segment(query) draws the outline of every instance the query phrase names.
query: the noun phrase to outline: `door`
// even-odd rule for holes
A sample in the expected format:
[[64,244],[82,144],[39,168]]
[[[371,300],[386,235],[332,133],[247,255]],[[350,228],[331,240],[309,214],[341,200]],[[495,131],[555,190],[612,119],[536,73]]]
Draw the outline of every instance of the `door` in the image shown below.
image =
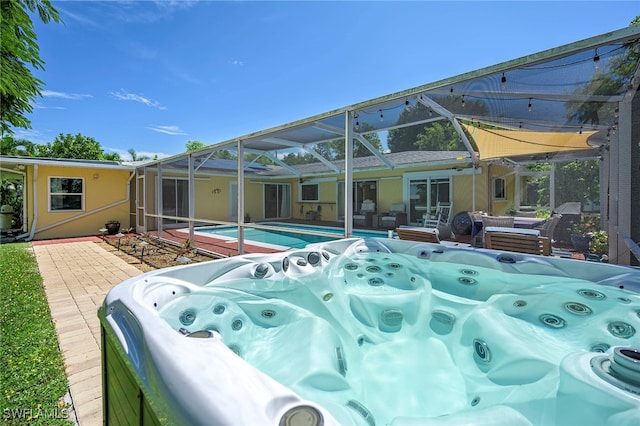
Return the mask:
[[[162,178],[162,207],[161,214],[164,216],[169,216],[187,218],[189,217],[189,203],[188,180],[175,178]],[[171,218],[163,218],[162,222],[164,226],[177,224],[184,222],[177,219]]]
[[278,219],[291,217],[290,188],[290,184],[264,184],[264,215],[265,219]]
[[137,177],[136,198],[136,233],[141,234],[147,231],[146,227],[145,206],[145,188],[145,179],[143,175]]
[[409,178],[406,189],[409,197],[409,208],[408,221],[412,224],[419,224],[425,214],[429,216],[434,214],[438,203],[446,202],[450,202],[452,198],[451,183],[451,177],[447,176],[446,177],[425,175],[424,176]]
[[229,221],[234,222],[238,222],[238,185],[237,181],[231,181],[229,188],[230,188],[229,193]]

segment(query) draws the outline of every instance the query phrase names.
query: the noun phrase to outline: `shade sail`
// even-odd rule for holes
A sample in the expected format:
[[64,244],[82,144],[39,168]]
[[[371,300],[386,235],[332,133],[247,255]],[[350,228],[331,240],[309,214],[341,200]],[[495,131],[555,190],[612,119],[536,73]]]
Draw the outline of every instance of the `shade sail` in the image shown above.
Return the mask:
[[594,149],[586,141],[598,131],[578,132],[544,132],[540,131],[520,130],[485,129],[462,123],[461,124],[475,142],[479,152],[479,156],[481,160],[497,158],[548,153],[575,150]]

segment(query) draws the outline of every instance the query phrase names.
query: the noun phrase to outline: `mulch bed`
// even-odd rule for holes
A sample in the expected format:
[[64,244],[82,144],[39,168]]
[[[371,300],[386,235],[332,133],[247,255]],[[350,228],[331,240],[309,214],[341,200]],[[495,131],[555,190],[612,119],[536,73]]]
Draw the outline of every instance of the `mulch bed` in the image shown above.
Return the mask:
[[99,243],[101,247],[144,272],[150,271],[162,268],[184,264],[176,259],[186,255],[191,261],[186,263],[209,261],[217,258],[184,245],[179,245],[173,244],[150,237],[133,234],[125,234],[125,236],[120,238],[109,236],[100,239]]

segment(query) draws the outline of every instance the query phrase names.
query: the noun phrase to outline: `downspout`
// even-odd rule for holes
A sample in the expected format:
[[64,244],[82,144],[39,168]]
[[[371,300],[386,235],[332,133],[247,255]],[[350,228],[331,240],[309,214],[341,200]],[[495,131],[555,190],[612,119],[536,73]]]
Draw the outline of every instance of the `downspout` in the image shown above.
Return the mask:
[[[37,187],[38,179],[39,165],[34,163],[33,184],[33,202],[34,216],[31,224],[31,228],[26,241],[30,241],[33,240],[38,220],[38,194]],[[22,237],[22,235],[18,237],[18,239]]]

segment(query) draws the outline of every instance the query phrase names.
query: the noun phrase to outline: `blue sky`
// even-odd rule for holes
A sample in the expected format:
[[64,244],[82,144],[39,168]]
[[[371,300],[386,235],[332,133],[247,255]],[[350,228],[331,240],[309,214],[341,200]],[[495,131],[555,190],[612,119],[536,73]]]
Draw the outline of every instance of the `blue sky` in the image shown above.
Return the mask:
[[45,82],[43,94],[30,115],[32,130],[16,129],[16,137],[39,143],[51,142],[60,132],[94,137],[106,151],[118,152],[128,160],[127,149],[134,148],[138,154],[163,157],[184,152],[187,140],[199,140],[209,145],[392,93],[400,91],[625,27],[640,13],[640,1],[474,1],[350,2],[328,1],[146,1],[52,1],[65,23],[45,25],[34,19],[45,70],[34,73]]

